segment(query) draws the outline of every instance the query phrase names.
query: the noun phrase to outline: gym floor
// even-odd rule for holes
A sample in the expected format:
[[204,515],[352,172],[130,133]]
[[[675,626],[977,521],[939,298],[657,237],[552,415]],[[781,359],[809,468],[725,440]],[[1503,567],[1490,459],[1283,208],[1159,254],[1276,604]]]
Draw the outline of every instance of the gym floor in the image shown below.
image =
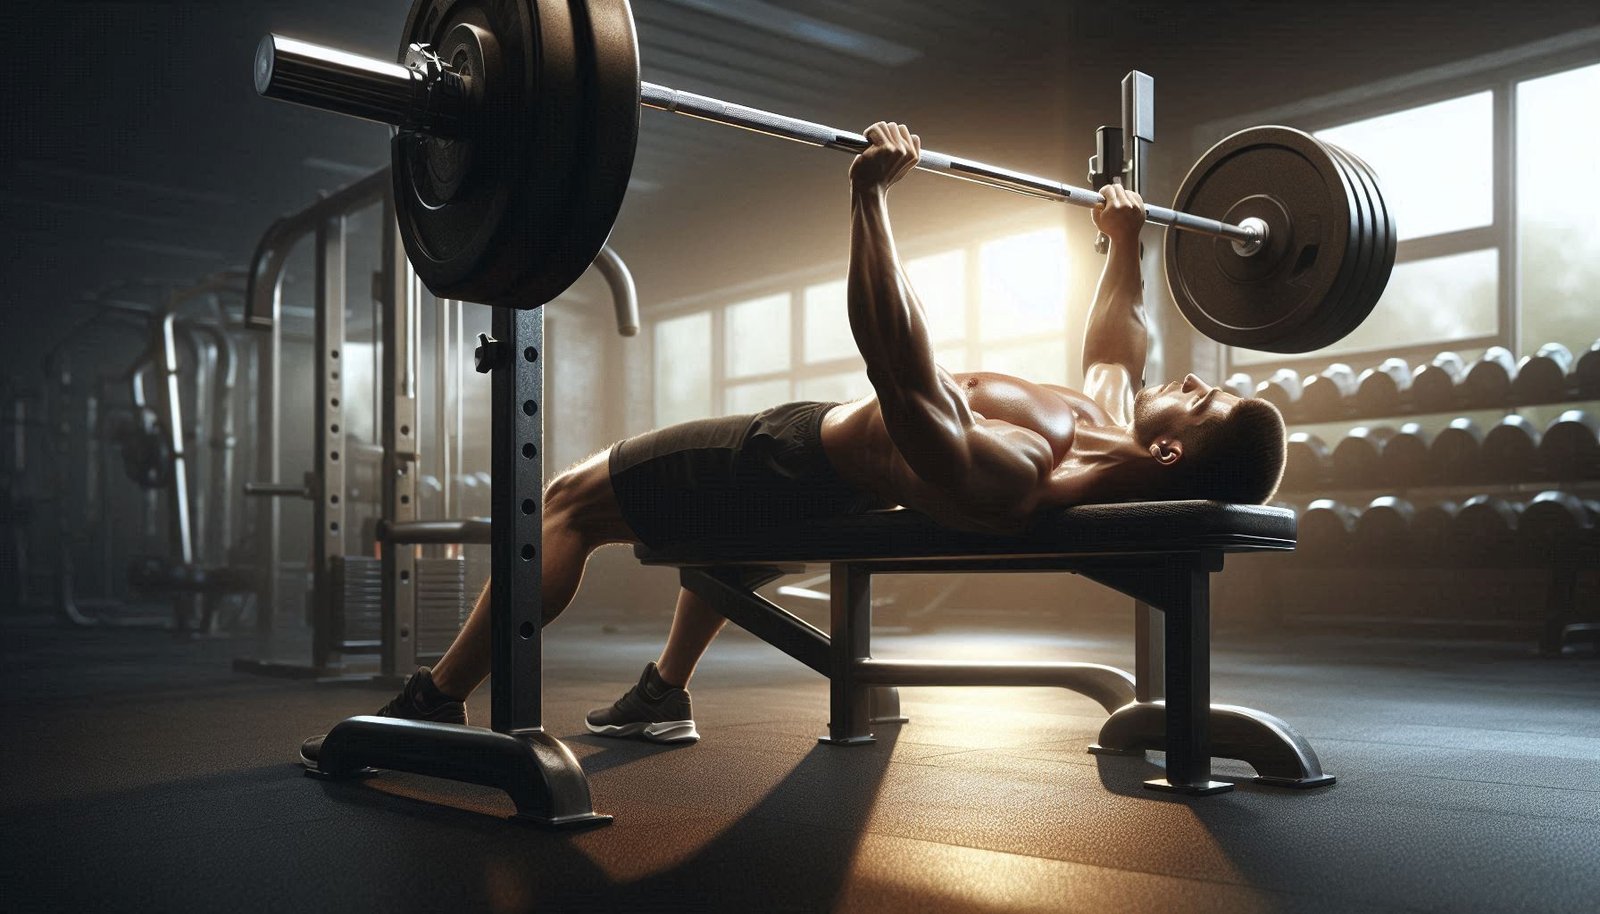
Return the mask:
[[[396,773],[331,785],[304,777],[294,755],[299,740],[344,716],[374,710],[387,690],[252,677],[229,670],[239,642],[176,643],[160,631],[66,631],[42,619],[4,618],[0,691],[7,745],[0,877],[7,911],[869,910],[874,911],[1592,911],[1600,890],[1600,672],[1593,659],[1539,659],[1523,646],[1218,632],[1213,699],[1269,710],[1302,730],[1339,784],[1301,794],[1243,784],[1228,794],[1190,800],[1141,789],[1160,763],[1085,754],[1105,714],[1086,698],[1047,689],[904,689],[907,724],[882,728],[875,746],[842,749],[815,743],[826,722],[826,682],[764,644],[732,628],[712,650],[693,686],[702,742],[678,749],[592,738],[582,730],[582,713],[619,695],[658,646],[662,631],[567,618],[546,633],[546,723],[584,762],[599,810],[617,817],[609,828],[552,834],[507,821],[509,801],[493,790]],[[1129,667],[1131,632],[1117,620],[1080,632],[961,632],[879,636],[874,654],[1088,660]],[[1222,776],[1243,781],[1248,769],[1218,762]],[[486,689],[468,708],[486,720]]]

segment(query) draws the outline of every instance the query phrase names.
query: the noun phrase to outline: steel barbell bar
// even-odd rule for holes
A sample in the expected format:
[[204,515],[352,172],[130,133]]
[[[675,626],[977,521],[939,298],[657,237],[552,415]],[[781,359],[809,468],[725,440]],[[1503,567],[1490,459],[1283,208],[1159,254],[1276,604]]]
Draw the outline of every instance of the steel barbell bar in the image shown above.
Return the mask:
[[[271,33],[259,44],[254,66],[256,89],[263,96],[444,137],[465,133],[476,113],[472,79],[457,74],[425,45],[411,45],[406,64],[393,63]],[[869,141],[860,134],[647,82],[640,82],[640,106],[735,127],[801,143],[856,154],[868,149]],[[923,149],[917,169],[1087,209],[1105,202],[1099,192],[972,160]],[[1264,247],[1268,224],[1253,217],[1234,224],[1146,203],[1146,222],[1233,241],[1236,252],[1247,256]]]

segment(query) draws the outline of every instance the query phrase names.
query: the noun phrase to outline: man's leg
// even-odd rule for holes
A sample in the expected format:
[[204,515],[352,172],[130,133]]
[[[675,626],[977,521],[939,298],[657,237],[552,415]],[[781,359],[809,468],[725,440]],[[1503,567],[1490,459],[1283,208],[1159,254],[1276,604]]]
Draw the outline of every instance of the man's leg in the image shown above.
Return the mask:
[[726,623],[725,619],[697,596],[686,589],[680,589],[669,637],[657,663],[658,674],[668,684],[677,688],[686,687],[700,658]]
[[638,682],[610,707],[593,709],[585,719],[590,733],[608,737],[636,737],[658,743],[677,744],[697,741],[699,737],[693,717],[691,700],[686,687],[698,661],[723,626],[724,619],[688,590],[681,589],[669,637],[658,662],[647,664]]
[[[545,490],[542,530],[542,588],[543,620],[546,625],[566,609],[577,591],[588,556],[603,544],[638,542],[622,516],[610,482],[608,448],[557,477]],[[487,583],[460,633],[432,672],[433,683],[445,694],[463,699],[488,677],[490,669],[490,592]]]

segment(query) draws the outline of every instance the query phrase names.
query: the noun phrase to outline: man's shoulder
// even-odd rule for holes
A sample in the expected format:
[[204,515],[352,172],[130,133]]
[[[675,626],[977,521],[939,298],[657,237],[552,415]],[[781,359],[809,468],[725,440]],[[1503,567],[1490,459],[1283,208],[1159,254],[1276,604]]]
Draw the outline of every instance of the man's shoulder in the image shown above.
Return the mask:
[[1086,367],[1085,374],[1084,393],[1105,415],[1108,424],[1123,426],[1131,425],[1133,418],[1134,395],[1139,388],[1126,366],[1119,363],[1097,362]]

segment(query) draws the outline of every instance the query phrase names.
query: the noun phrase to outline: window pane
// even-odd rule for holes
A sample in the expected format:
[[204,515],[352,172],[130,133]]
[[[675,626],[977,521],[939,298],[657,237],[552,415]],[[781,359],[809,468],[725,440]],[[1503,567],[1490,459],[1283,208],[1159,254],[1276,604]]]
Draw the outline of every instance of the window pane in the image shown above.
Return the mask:
[[809,364],[856,355],[857,350],[848,320],[846,282],[842,279],[807,287],[804,292],[804,358]]
[[798,397],[803,400],[810,400],[844,402],[872,395],[873,391],[864,370],[803,379],[798,381]]
[[711,367],[709,358],[712,321],[709,311],[663,321],[654,326],[655,421],[658,426],[705,417],[711,413]]
[[1066,378],[1067,346],[1064,340],[1053,340],[1012,346],[986,348],[982,355],[983,370],[1003,373],[1038,383],[1065,384]]
[[951,251],[908,260],[904,265],[905,272],[923,307],[928,321],[931,338],[936,344],[966,337],[966,250],[958,249]]
[[1520,252],[1521,349],[1530,353],[1546,342],[1561,342],[1576,353],[1589,347],[1600,333],[1600,317],[1596,316],[1595,288],[1600,287],[1600,218],[1594,205],[1600,194],[1600,121],[1580,113],[1591,109],[1600,95],[1600,64],[1520,83],[1517,96],[1517,205]]
[[935,353],[936,363],[948,371],[955,373],[976,370],[968,347],[964,345],[956,345],[936,348]]
[[[905,261],[903,268],[924,309],[932,339],[937,343],[962,339],[966,331],[965,250],[959,249]],[[805,322],[804,359],[808,364],[856,355],[857,349],[848,321],[846,279],[809,286],[804,293]]]
[[1317,132],[1316,136],[1349,150],[1365,160],[1378,175],[1385,202],[1394,215],[1401,240],[1490,225],[1493,219],[1493,127],[1492,92],[1486,91],[1474,95],[1410,109]]
[[983,245],[980,254],[982,284],[981,321],[983,339],[992,340],[1060,330],[1065,326],[1065,291],[1066,269],[1065,230],[1056,228],[1003,238]]
[[[1332,346],[1318,351],[1319,355],[1397,348],[1434,342],[1447,346],[1458,339],[1495,334],[1498,326],[1498,251],[1488,249],[1397,265],[1376,308],[1356,331]],[[1233,361],[1237,366],[1282,360],[1282,355],[1234,349]]]
[[741,377],[787,370],[790,366],[790,293],[782,293],[729,306],[726,310],[725,338],[727,377]]
[[725,394],[725,414],[755,413],[790,400],[790,388],[788,379],[778,379],[727,387]]

